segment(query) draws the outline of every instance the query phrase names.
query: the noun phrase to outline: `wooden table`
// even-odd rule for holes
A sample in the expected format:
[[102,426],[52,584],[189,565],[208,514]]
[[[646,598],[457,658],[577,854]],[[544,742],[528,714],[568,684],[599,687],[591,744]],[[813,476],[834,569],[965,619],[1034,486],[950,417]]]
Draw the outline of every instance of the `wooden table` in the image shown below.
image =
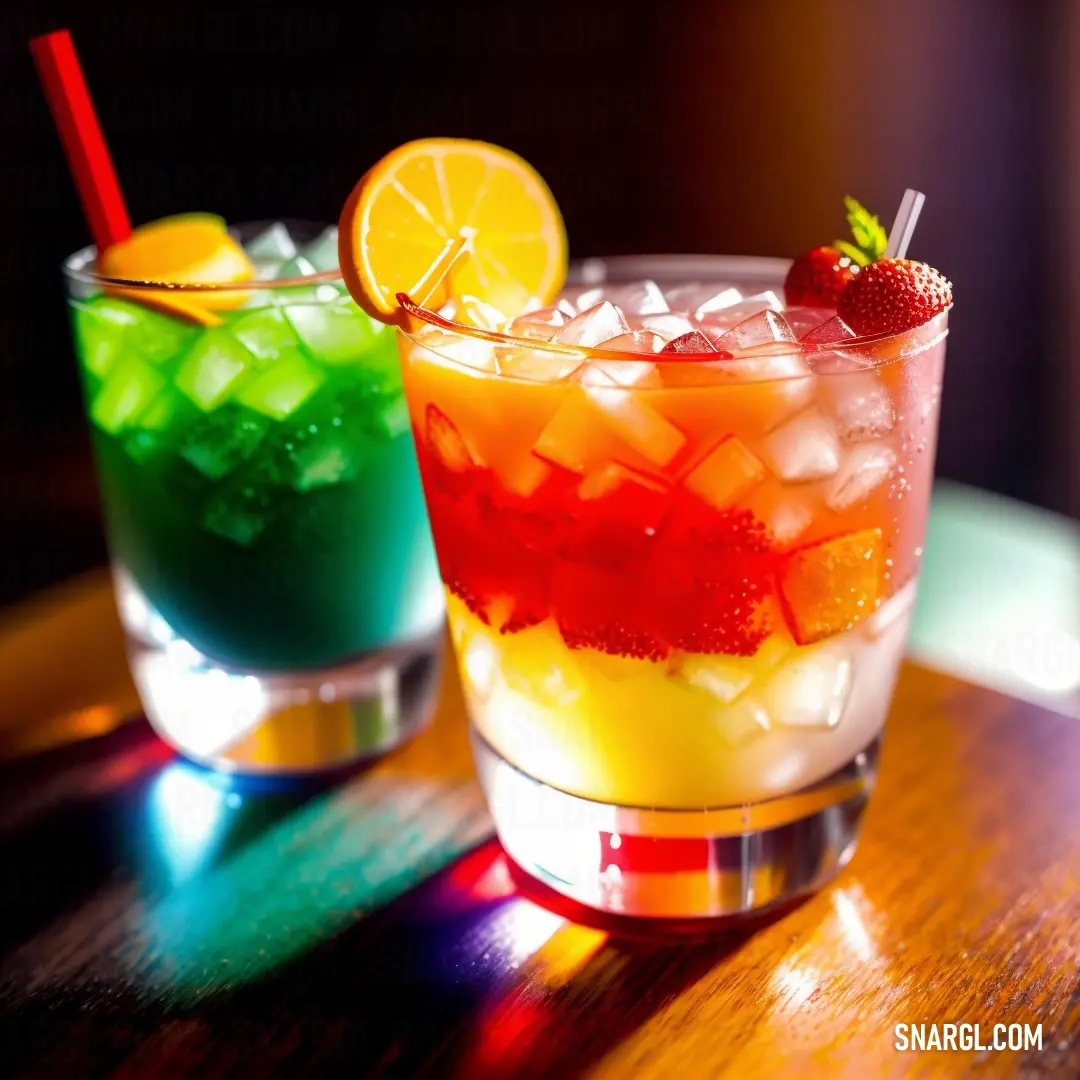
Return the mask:
[[[460,693],[451,677],[434,726],[404,750],[343,783],[303,786],[225,780],[176,760],[140,721],[116,724],[133,704],[107,587],[97,576],[59,597],[12,615],[0,632],[0,743],[11,759],[0,775],[0,1074],[26,1077],[281,1076],[693,1078],[1076,1077],[1080,1074],[1080,729],[1075,721],[910,665],[901,681],[863,842],[853,862],[834,885],[756,931],[660,941],[591,920],[517,885],[496,842],[470,770]],[[895,1023],[980,1023],[987,1043],[996,1024],[1042,1024],[1042,1051],[900,1053],[895,1047]]]

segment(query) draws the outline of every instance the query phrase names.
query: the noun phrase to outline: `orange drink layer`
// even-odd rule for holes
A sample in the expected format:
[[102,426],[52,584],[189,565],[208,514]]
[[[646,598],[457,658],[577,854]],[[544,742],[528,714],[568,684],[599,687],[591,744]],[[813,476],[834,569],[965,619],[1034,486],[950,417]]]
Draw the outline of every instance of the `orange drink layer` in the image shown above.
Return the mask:
[[[399,337],[407,397],[460,668],[475,728],[491,748],[526,774],[564,793],[624,807],[700,809],[755,803],[795,792],[829,777],[875,741],[883,725],[906,638],[928,509],[948,312],[905,334],[823,347],[790,334],[771,340],[767,308],[730,327],[715,319],[708,339],[717,356],[626,353],[525,340],[500,340],[415,319]],[[533,319],[581,320],[573,298]],[[528,334],[527,315],[510,328],[510,335]],[[638,348],[651,319],[637,315]]]

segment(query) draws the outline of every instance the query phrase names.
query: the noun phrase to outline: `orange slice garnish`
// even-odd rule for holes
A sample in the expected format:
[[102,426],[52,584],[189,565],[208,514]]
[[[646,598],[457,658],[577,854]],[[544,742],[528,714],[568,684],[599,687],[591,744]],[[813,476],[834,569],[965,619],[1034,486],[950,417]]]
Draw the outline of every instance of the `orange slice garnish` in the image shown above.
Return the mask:
[[512,317],[534,296],[544,302],[552,300],[565,280],[567,252],[565,232],[559,210],[547,186],[533,168],[517,155],[491,144],[460,139],[425,139],[405,144],[384,157],[358,183],[344,207],[339,224],[339,254],[342,273],[355,302],[373,317],[385,322],[397,322],[401,312],[395,296],[402,292],[431,309],[440,307],[450,298],[472,297]]
[[221,315],[207,307],[200,306],[201,301],[195,297],[182,296],[163,290],[133,289],[111,286],[104,290],[111,295],[117,296],[161,313],[201,327],[214,327],[222,325],[224,321]]
[[[162,219],[136,228],[128,239],[107,249],[100,257],[100,272],[107,277],[138,281],[191,285],[230,285],[246,282],[254,277],[254,266],[240,245],[228,232],[222,219],[206,214],[185,214]],[[242,306],[248,300],[248,292],[240,289],[211,290],[185,293],[182,297],[165,290],[124,290],[114,286],[110,291],[168,312],[206,324],[204,311],[231,310]]]

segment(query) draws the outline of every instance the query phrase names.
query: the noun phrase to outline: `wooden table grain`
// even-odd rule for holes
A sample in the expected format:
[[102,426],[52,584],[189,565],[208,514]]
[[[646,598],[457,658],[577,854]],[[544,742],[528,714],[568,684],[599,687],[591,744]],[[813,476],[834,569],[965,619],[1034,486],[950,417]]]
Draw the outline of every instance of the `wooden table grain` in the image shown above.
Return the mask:
[[[0,1075],[25,1077],[260,1076],[703,1078],[1077,1077],[1080,1073],[1080,730],[1076,721],[917,667],[905,668],[885,741],[881,777],[857,857],[833,885],[767,923],[735,931],[660,936],[586,915],[517,879],[495,841],[470,767],[460,692],[451,674],[433,726],[410,745],[359,775],[306,785],[224,779],[180,761],[157,741],[142,720],[120,724],[133,703],[106,583],[97,576],[7,618],[0,633],[0,877]],[[986,1043],[996,1024],[1041,1024],[1041,1050],[899,1052],[895,1024],[979,1023]]]

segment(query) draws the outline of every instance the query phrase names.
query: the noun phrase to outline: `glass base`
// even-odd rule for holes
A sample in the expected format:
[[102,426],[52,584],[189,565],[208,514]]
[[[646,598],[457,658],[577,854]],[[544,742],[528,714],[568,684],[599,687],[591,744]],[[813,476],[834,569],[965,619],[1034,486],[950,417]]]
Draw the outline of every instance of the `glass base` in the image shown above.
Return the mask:
[[477,769],[501,842],[512,859],[548,887],[580,903],[611,914],[674,919],[743,916],[777,906],[821,887],[850,860],[856,845],[865,808],[876,777],[879,738],[828,778],[792,794],[757,804],[690,811],[624,807],[576,797],[533,779],[502,757],[473,729],[471,733]]
[[446,637],[441,620],[429,633],[411,641],[366,654],[333,668],[279,673],[237,670],[210,660],[174,632],[150,604],[121,565],[113,565],[116,602],[126,637],[129,664],[146,716],[160,737],[189,759],[224,771],[261,774],[310,773],[347,767],[385,753],[421,729],[435,711],[440,684]]
[[128,661],[148,719],[159,735],[186,757],[215,769],[247,773],[305,773],[341,768],[384,753],[422,729],[435,710],[441,673],[444,635],[441,630],[425,639],[379,651],[333,669],[273,674],[230,670],[204,658],[183,641],[174,640],[163,647],[128,637]]

